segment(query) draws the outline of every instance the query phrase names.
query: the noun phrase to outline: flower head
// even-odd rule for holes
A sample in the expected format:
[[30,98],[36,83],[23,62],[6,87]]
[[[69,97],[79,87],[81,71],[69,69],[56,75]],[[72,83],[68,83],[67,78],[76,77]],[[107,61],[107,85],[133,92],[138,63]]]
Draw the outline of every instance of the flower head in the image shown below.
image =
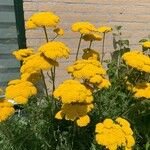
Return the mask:
[[41,52],[42,52],[42,54],[46,57],[50,59],[55,60],[59,58],[63,58],[64,56],[64,58],[68,58],[70,53],[70,50],[64,43],[56,41],[51,41],[53,42],[49,42],[41,46],[38,51]]
[[28,102],[28,98],[37,93],[37,90],[31,82],[27,81],[25,81],[17,79],[18,80],[13,80],[9,82],[7,87],[6,89],[5,96],[7,99],[11,99],[15,101],[16,103],[21,104],[26,104]]
[[98,32],[103,33],[107,33],[112,31],[112,28],[107,26],[101,26],[103,27],[99,27],[98,30],[97,28]]
[[15,50],[12,54],[16,57],[16,59],[20,61],[24,61],[25,59],[31,55],[35,54],[34,53],[32,48],[29,48],[25,49],[20,49],[16,51]]
[[76,103],[91,103],[93,101],[93,97],[91,92],[90,89],[88,89],[82,84],[78,81],[74,80],[65,80],[62,84],[58,86],[59,87],[55,89],[54,93],[53,93],[55,98],[59,98],[62,102],[62,103],[67,104],[74,103],[78,102]]
[[117,150],[118,147],[124,147],[126,149],[130,149],[134,146],[135,142],[133,135],[132,128],[131,130],[130,125],[128,121],[120,117],[115,120],[117,122],[115,122],[111,119],[106,119],[102,122],[104,123],[98,123],[96,126],[95,132],[97,133],[96,135],[96,139],[97,143],[104,146],[108,149],[111,150]]
[[105,87],[105,84],[107,89],[108,85],[107,83],[106,85],[106,79],[102,76],[106,75],[106,72],[102,67],[99,61],[98,61],[94,59],[90,59],[86,60],[79,60],[77,61],[72,65],[67,68],[68,73],[72,73],[71,74],[74,78],[86,80],[86,82],[90,82],[88,83],[93,84],[100,88],[100,87],[103,88]]
[[150,73],[150,58],[142,53],[143,52],[137,51],[131,51],[129,52],[128,52],[124,54],[123,54],[122,58],[125,62],[125,63],[131,67],[132,67],[140,71],[144,71],[145,72]]
[[4,121],[8,118],[15,113],[15,109],[13,108],[13,104],[9,102],[6,100],[0,100],[0,122]]
[[88,34],[92,32],[93,31],[97,31],[94,25],[89,22],[77,22],[73,24],[71,28],[73,32],[80,32],[80,34]]
[[26,28],[29,29],[31,29],[37,27],[56,27],[60,20],[58,16],[51,12],[40,12],[33,14],[28,20],[26,24]]

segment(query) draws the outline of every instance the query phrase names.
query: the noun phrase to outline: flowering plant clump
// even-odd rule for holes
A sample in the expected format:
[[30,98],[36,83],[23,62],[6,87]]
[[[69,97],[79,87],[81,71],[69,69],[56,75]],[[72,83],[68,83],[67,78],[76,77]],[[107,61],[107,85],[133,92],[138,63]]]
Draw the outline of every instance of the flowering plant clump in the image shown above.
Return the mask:
[[[30,149],[39,150],[46,150],[50,149],[59,150],[131,150],[135,149],[140,150],[149,150],[150,146],[150,118],[150,69],[149,46],[149,40],[141,40],[142,44],[142,50],[134,51],[130,50],[129,45],[129,41],[121,37],[121,26],[114,27],[104,26],[97,27],[93,24],[89,22],[76,22],[72,24],[71,29],[74,32],[78,32],[80,36],[75,57],[72,63],[65,68],[67,73],[72,76],[68,79],[65,79],[62,83],[56,84],[58,79],[56,75],[61,64],[59,60],[63,58],[68,59],[71,51],[67,44],[60,41],[56,38],[64,36],[64,30],[59,26],[60,20],[59,16],[51,12],[39,12],[32,15],[26,22],[26,29],[34,29],[41,28],[45,37],[46,43],[37,46],[38,48],[34,50],[31,48],[25,48],[17,50],[12,53],[20,63],[20,77],[10,81],[5,89],[0,91],[0,146],[2,150],[26,150]],[[111,54],[111,58],[105,58],[105,46],[107,43],[106,36],[109,36],[113,31],[113,42],[114,50]],[[96,50],[93,48],[94,42],[101,42],[102,47]],[[55,37],[50,37],[47,30],[51,30],[54,33]],[[87,45],[81,50],[81,47],[83,39]],[[79,56],[79,51],[83,54]]]

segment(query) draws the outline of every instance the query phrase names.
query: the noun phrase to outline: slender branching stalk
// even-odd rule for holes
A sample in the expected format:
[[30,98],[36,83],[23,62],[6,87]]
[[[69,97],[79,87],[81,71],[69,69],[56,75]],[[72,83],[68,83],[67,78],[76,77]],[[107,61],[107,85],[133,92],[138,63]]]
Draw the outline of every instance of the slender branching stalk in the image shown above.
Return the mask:
[[91,49],[92,44],[93,40],[91,40],[89,45],[89,49]]
[[45,25],[43,28],[44,30],[46,41],[47,43],[49,40],[48,35]]
[[46,94],[47,98],[48,96],[48,92],[45,80],[44,74],[42,70],[41,71],[42,79],[43,81]]
[[[51,68],[51,73],[52,87],[52,96],[55,89],[55,70],[56,70],[55,66]],[[48,34],[45,26],[43,27],[44,31],[46,40],[46,42],[49,42]],[[52,41],[58,37],[56,36],[50,41]]]
[[57,34],[51,41],[54,41],[58,36]]
[[104,31],[103,35],[102,48],[101,61],[102,64],[103,62],[103,61],[105,53],[105,33]]
[[77,51],[76,53],[76,57],[75,60],[78,60],[78,56],[81,43],[82,37],[82,33],[79,40]]

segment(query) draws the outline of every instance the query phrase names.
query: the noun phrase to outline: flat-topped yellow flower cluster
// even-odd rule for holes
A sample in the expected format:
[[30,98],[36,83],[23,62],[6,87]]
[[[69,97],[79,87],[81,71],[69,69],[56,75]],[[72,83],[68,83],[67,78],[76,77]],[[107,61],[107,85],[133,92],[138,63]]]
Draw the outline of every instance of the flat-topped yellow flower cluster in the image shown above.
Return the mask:
[[49,58],[50,59],[55,60],[59,58],[64,58],[62,57],[67,58],[68,58],[70,53],[70,49],[63,43],[58,41],[51,41],[53,42],[49,42],[41,46],[38,51],[43,53],[45,57]]
[[111,85],[110,84],[109,80],[105,79],[104,76],[105,74],[106,76],[106,72],[103,68],[99,61],[93,59],[89,59],[87,60],[78,60],[72,65],[67,68],[68,73],[69,73],[75,78],[84,80],[84,81],[89,83],[92,84],[96,85],[99,88],[107,88]]
[[77,121],[77,125],[80,126],[86,126],[90,121],[90,119],[87,114],[89,112],[94,108],[93,103],[92,105],[93,99],[92,92],[82,84],[78,81],[74,80],[66,80],[60,85],[58,87],[54,92],[54,97],[58,99],[63,103],[61,109],[62,110],[58,112],[55,117],[58,119],[62,119],[64,117],[66,120]]
[[140,71],[141,71],[145,72],[150,73],[150,58],[142,53],[143,52],[137,51],[131,51],[129,52],[128,52],[124,54],[123,54],[122,58],[125,62],[125,63],[131,67],[132,67]]
[[31,29],[39,27],[44,27],[42,26],[49,27],[56,27],[60,20],[60,18],[58,16],[51,12],[40,12],[33,14],[28,20],[26,23],[26,27],[27,29]]
[[104,123],[98,123],[96,126],[95,133],[96,131],[96,139],[97,143],[106,147],[107,149],[112,150],[117,150],[117,148],[122,147],[126,148],[124,149],[127,150],[131,150],[135,143],[134,137],[133,136],[133,132],[128,121],[120,117],[116,119],[115,122],[111,119],[106,119],[102,122]]
[[73,26],[71,28],[73,32],[79,32],[81,34],[89,34],[94,31],[97,31],[96,27],[92,24],[89,22],[77,22],[71,25]]
[[19,80],[20,79],[16,80],[13,80],[9,82],[7,87],[6,90],[5,95],[6,99],[10,99],[14,100],[17,104],[26,104],[28,102],[28,98],[37,93],[37,90],[31,82],[27,81]]

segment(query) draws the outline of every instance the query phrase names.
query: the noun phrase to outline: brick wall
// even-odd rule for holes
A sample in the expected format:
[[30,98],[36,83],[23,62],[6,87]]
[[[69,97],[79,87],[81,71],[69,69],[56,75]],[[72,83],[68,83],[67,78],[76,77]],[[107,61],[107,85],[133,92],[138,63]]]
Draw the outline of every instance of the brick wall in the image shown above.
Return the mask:
[[[134,49],[140,48],[138,42],[141,38],[145,37],[149,34],[150,26],[150,0],[24,0],[24,8],[25,20],[29,18],[32,14],[38,11],[52,11],[61,17],[61,21],[60,26],[65,29],[65,35],[58,40],[64,41],[70,48],[72,53],[69,60],[61,60],[59,71],[57,78],[61,81],[68,76],[63,70],[68,64],[73,61],[75,57],[75,53],[77,46],[79,35],[78,33],[73,33],[70,31],[70,27],[73,22],[80,21],[89,21],[97,26],[104,25],[108,25],[113,27],[115,25],[123,25],[123,30],[122,32],[124,37],[130,39],[130,47]],[[40,29],[36,30],[32,30],[26,31],[27,42],[27,46],[37,48],[41,44],[45,42],[44,35],[42,31]],[[112,43],[112,34],[107,34],[107,41],[106,48],[108,53],[113,50]],[[95,42],[97,43],[92,47],[99,50],[101,47],[101,42]],[[87,42],[83,42],[82,48],[84,48]]]

